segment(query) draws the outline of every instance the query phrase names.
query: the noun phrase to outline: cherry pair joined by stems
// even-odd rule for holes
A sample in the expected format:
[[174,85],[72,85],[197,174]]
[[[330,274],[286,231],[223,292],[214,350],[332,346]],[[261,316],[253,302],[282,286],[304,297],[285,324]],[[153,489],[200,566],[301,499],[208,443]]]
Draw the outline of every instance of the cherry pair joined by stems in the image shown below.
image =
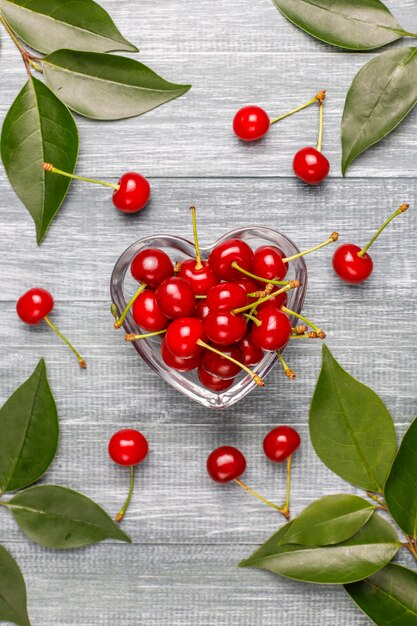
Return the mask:
[[115,522],[121,522],[124,517],[130,503],[134,489],[135,475],[135,467],[145,459],[148,453],[149,448],[147,440],[142,433],[134,429],[125,429],[117,432],[111,437],[108,448],[109,455],[115,463],[122,466],[126,466],[130,468],[130,485],[127,498],[122,508],[117,514],[115,518]]
[[386,227],[394,218],[403,213],[409,208],[409,204],[402,204],[383,224],[367,244],[362,248],[354,244],[342,244],[335,252],[333,258],[333,267],[336,274],[344,281],[353,284],[357,284],[362,282],[370,276],[373,270],[373,260],[367,252],[370,247]]
[[32,288],[21,296],[18,300],[16,306],[16,310],[19,317],[23,322],[29,325],[36,325],[44,320],[49,326],[66,344],[75,355],[81,368],[85,369],[87,366],[85,361],[79,353],[61,332],[60,332],[49,318],[49,315],[52,311],[54,307],[54,299],[50,292],[42,288]]
[[306,108],[315,103],[324,101],[325,95],[325,91],[319,91],[311,100],[289,112],[272,119],[271,120],[265,110],[258,106],[253,105],[249,105],[242,108],[236,113],[233,122],[233,129],[237,137],[242,140],[247,142],[256,141],[266,135],[272,125]]
[[289,520],[290,515],[289,504],[290,496],[291,462],[292,456],[295,451],[300,445],[300,438],[297,432],[289,426],[279,426],[266,435],[263,444],[264,453],[270,460],[276,463],[280,463],[287,460],[287,478],[286,501],[283,506],[278,506],[268,500],[247,486],[240,478],[246,469],[246,459],[240,450],[231,446],[222,446],[212,451],[207,460],[207,470],[210,477],[215,481],[223,484],[233,481],[257,498],[281,513]]
[[107,182],[95,179],[88,178],[65,172],[48,163],[43,163],[42,168],[48,172],[69,178],[79,180],[90,183],[102,185],[114,189],[113,193],[112,200],[115,207],[120,211],[126,213],[136,213],[143,209],[149,201],[151,191],[148,180],[140,174],[135,172],[128,172],[122,175],[117,184]]

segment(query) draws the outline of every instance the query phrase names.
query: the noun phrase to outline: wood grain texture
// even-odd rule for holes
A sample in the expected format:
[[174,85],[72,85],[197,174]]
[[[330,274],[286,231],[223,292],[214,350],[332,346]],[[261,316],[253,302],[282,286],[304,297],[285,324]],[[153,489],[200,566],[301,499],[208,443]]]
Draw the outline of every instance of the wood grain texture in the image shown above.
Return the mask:
[[[355,73],[372,55],[340,52],[310,38],[288,23],[267,0],[215,4],[210,0],[166,0],[162,5],[146,0],[132,11],[132,0],[102,1],[125,36],[141,47],[139,58],[173,82],[190,81],[194,87],[186,96],[140,118],[102,125],[78,118],[82,143],[78,171],[115,180],[128,167],[150,176],[153,194],[150,206],[139,215],[128,218],[113,210],[108,190],[74,183],[67,200],[41,248],[36,247],[33,223],[0,171],[0,403],[31,373],[40,356],[45,356],[61,419],[60,453],[44,481],[73,487],[96,499],[110,512],[116,511],[127,494],[127,472],[109,462],[106,449],[108,437],[120,427],[139,427],[148,437],[152,452],[138,472],[137,491],[123,528],[133,537],[134,546],[111,543],[72,553],[51,552],[28,543],[5,511],[0,511],[0,539],[18,560],[27,581],[32,623],[44,626],[306,626],[364,626],[369,623],[340,589],[304,585],[253,570],[237,570],[236,563],[282,524],[280,517],[234,486],[217,486],[208,479],[204,465],[208,451],[220,444],[238,445],[248,457],[247,483],[279,502],[284,495],[284,468],[274,466],[264,459],[261,444],[264,434],[278,423],[293,424],[303,438],[294,468],[292,508],[295,514],[320,495],[345,491],[359,493],[331,474],[315,455],[308,438],[307,414],[321,360],[319,341],[290,345],[286,357],[299,376],[293,383],[274,370],[265,387],[222,414],[206,410],[179,395],[143,365],[133,348],[123,343],[123,331],[113,332],[109,310],[109,280],[114,263],[126,247],[143,236],[162,232],[191,237],[188,205],[198,205],[201,243],[207,244],[237,225],[261,224],[282,230],[302,248],[323,240],[336,228],[344,241],[364,243],[392,208],[417,196],[415,169],[417,114],[413,113],[401,129],[356,163],[347,179],[340,179],[339,127],[345,93]],[[356,289],[339,283],[330,268],[331,248],[308,259],[309,283],[305,311],[329,332],[328,344],[343,366],[382,395],[402,435],[417,410],[415,369],[417,292],[416,210],[394,222],[374,251],[375,273],[368,283]],[[275,128],[264,142],[243,146],[231,135],[231,120],[237,107],[252,101],[277,114],[305,100],[320,87],[327,87],[325,146],[332,162],[332,179],[320,188],[306,188],[291,176],[292,155],[299,146],[315,141],[317,118],[313,108]],[[74,342],[89,363],[85,373],[47,327],[27,328],[16,319],[14,305],[19,294],[36,283],[52,290],[57,301],[53,319]],[[1,37],[0,58],[3,75],[0,114],[1,120],[26,78],[12,43]],[[390,6],[403,27],[416,31],[415,0],[401,0]]]

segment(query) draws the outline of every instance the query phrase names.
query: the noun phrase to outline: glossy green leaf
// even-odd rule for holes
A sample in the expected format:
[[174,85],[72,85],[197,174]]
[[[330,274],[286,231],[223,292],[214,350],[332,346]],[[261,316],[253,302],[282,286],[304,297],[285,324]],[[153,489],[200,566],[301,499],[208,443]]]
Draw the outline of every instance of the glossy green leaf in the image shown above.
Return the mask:
[[42,358],[35,370],[28,380],[13,393],[0,410],[0,491],[5,492],[23,488],[39,479],[49,467],[56,454],[59,434],[58,417],[55,402],[47,378],[44,360]]
[[4,120],[1,137],[1,155],[7,175],[15,191],[30,213],[36,225],[37,241],[41,242],[50,224],[60,207],[69,187],[70,179],[60,176],[54,176],[42,170],[42,162],[50,162],[60,169],[72,173],[75,168],[78,152],[78,134],[76,125],[72,116],[65,105],[55,96],[47,86],[37,79],[31,77],[13,103]]
[[394,530],[391,525],[375,513],[366,524],[352,537],[341,543],[328,546],[309,546],[293,544],[277,545],[276,541],[273,536],[258,550],[250,557],[240,563],[241,566],[261,568],[286,577],[307,582],[329,584],[343,584],[360,580],[374,573],[383,567],[394,557],[400,546]]
[[346,586],[346,590],[357,605],[377,626],[417,626],[417,573],[408,569],[395,564],[389,564],[369,578]]
[[417,538],[417,417],[410,426],[403,439],[393,465],[385,486],[385,499],[390,513],[402,530],[408,535],[413,538]]
[[340,543],[353,536],[370,518],[375,510],[374,506],[362,498],[352,495],[337,494],[323,497],[310,505],[297,517],[292,521],[292,525],[280,539],[280,543],[323,546]]
[[49,548],[67,549],[80,547],[96,543],[108,539],[113,539],[130,542],[130,539],[102,508],[85,496],[75,491],[59,486],[42,485],[32,487],[19,493],[8,502],[8,506],[22,531],[33,541]]
[[396,436],[392,418],[379,396],[369,388],[351,376],[340,366],[327,347],[323,345],[323,358],[322,367],[310,408],[310,434],[313,446],[320,459],[334,472],[342,478],[363,489],[382,492],[396,452]]
[[317,0],[273,0],[275,5],[287,19],[312,36],[327,43],[340,47],[353,50],[369,50],[383,46],[400,38],[405,34],[403,30],[385,5],[378,0]]
[[342,171],[344,175],[350,165],[359,155],[393,131],[403,120],[417,103],[417,47],[403,47],[385,52],[368,62],[356,75],[347,94],[342,121]]
[[93,119],[105,120],[120,119],[140,115],[182,95],[190,89],[190,85],[179,85],[168,82],[145,65],[132,59],[90,52],[75,52],[71,50],[59,50],[45,57],[43,64],[45,79],[52,90],[70,108],[80,114]]
[[123,37],[108,14],[102,7],[92,0],[0,0],[0,10],[19,37],[33,48],[45,54],[61,48],[70,47],[75,50],[82,50],[103,52],[120,51],[132,51],[137,53],[138,49]]
[[0,621],[13,623],[19,626],[31,626],[27,611],[27,603],[25,583],[21,572],[16,562],[6,549],[0,545]]

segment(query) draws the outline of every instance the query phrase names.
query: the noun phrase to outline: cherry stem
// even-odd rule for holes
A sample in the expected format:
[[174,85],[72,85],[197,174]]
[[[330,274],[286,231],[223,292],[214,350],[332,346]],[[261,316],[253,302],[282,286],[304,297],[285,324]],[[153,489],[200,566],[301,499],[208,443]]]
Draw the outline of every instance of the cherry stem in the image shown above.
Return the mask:
[[232,262],[231,267],[239,271],[245,275],[257,281],[266,283],[280,286],[282,285],[286,285],[290,282],[288,281],[270,280],[257,276],[254,274],[240,267],[236,261]]
[[245,313],[242,315],[247,319],[253,321],[257,327],[261,326],[262,324],[262,322],[253,315]]
[[196,261],[195,270],[202,270],[203,266],[201,262],[201,258],[198,237],[197,223],[196,214],[196,206],[192,206],[190,209],[192,213],[192,220],[194,240],[195,247]]
[[320,244],[309,249],[285,258],[281,260],[286,263],[301,257],[318,250],[338,240],[339,235],[335,230],[325,241]]
[[79,364],[82,369],[86,369],[87,365],[85,361],[78,352],[68,340],[57,328],[51,321],[47,315],[43,319],[52,329],[66,344],[74,354],[78,360]]
[[163,330],[151,332],[150,333],[140,334],[129,333],[125,335],[125,341],[135,341],[137,340],[149,338],[163,334],[167,332],[167,329],[163,329]]
[[207,295],[195,295],[195,298],[198,299],[206,299],[207,297]]
[[288,366],[283,357],[281,352],[277,350],[277,356],[283,369],[284,373],[289,379],[293,380],[297,377],[296,376],[295,372]]
[[321,102],[324,100],[326,92],[322,90],[315,95],[311,100],[287,113],[270,120],[270,125],[272,125],[279,121],[284,119],[304,109],[317,102]]
[[282,512],[288,520],[290,517],[290,502],[291,480],[291,474],[292,454],[287,459],[287,467],[286,490],[286,500],[284,505],[282,508]]
[[269,300],[273,297],[286,292],[292,289],[297,288],[301,285],[299,281],[289,281],[285,286],[277,291],[272,292],[265,296],[260,298],[255,302],[233,310],[232,311],[233,314],[238,314],[250,309],[255,308],[260,304]]
[[22,56],[23,61],[28,74],[31,77],[30,65],[31,66],[38,71],[42,72],[42,68],[38,64],[33,61],[42,59],[33,55],[25,49],[22,45],[11,27],[3,15],[0,14],[0,21],[3,25]]
[[63,171],[55,167],[49,163],[42,163],[42,168],[46,171],[56,174],[69,178],[79,180],[90,183],[94,184],[98,184],[104,186],[109,187],[118,192],[120,185],[107,182],[95,179],[80,176]]
[[122,325],[131,307],[141,293],[143,292],[147,285],[144,283],[142,283],[136,292],[129,301],[126,306],[123,312],[118,319],[115,320],[114,327],[115,329],[119,329]]
[[306,325],[298,325],[300,326],[293,327],[291,330],[292,333],[302,336],[303,335],[308,331],[308,326]]
[[276,505],[259,494],[250,488],[243,482],[239,479],[237,478],[233,481],[252,495],[272,508],[281,513],[286,517],[288,518],[288,513],[284,513],[284,507],[280,507]]
[[265,386],[265,384],[261,377],[245,365],[238,361],[232,357],[220,351],[206,343],[200,339],[198,339],[196,344],[202,347],[213,352],[218,355],[225,358],[241,368],[251,376],[258,386]]
[[291,310],[284,306],[283,307],[282,305],[281,310],[289,315],[293,316],[303,321],[315,331],[320,339],[324,339],[326,337],[326,333],[319,328],[312,322],[308,319],[300,314]]
[[317,332],[311,331],[309,332],[304,333],[298,334],[300,333],[295,333],[290,335],[290,339],[315,339],[319,338]]
[[376,233],[366,245],[357,253],[359,257],[363,257],[367,252],[370,247],[379,236],[381,233],[394,218],[403,213],[409,208],[409,204],[402,204],[383,224]]
[[130,483],[128,495],[124,505],[115,517],[115,522],[120,523],[123,519],[131,501],[132,496],[134,487],[135,479],[135,467],[130,465]]
[[317,146],[317,151],[320,152],[322,151],[323,128],[323,103],[319,101],[319,132]]

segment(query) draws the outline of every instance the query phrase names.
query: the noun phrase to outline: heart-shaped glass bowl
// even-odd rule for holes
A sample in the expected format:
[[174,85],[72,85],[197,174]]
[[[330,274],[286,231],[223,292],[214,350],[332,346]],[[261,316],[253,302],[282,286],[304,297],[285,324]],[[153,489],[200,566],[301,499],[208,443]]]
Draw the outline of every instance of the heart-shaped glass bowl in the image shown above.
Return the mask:
[[[165,381],[186,396],[209,408],[224,409],[238,402],[257,386],[250,376],[243,372],[235,380],[233,386],[221,393],[214,392],[204,387],[200,382],[195,371],[188,373],[182,373],[168,367],[163,361],[160,350],[161,337],[132,341],[134,347],[146,363]],[[132,261],[139,251],[148,247],[162,248],[169,256],[174,263],[195,256],[194,244],[186,239],[169,235],[157,235],[144,238],[131,245],[121,256],[115,265],[111,279],[111,297],[120,312],[124,310],[127,303],[137,289],[137,282],[133,279],[129,270]],[[233,238],[245,240],[254,249],[261,245],[270,244],[278,246],[287,257],[297,254],[299,250],[291,240],[281,233],[269,228],[255,226],[236,229],[227,233],[210,246],[201,248],[201,258],[207,258],[213,248],[227,240]],[[288,308],[298,313],[301,312],[307,285],[307,269],[303,258],[299,258],[289,263],[288,279],[301,281],[301,287],[288,293]],[[264,379],[271,370],[277,360],[276,352],[268,352],[253,369]],[[141,333],[130,312],[126,317],[124,327],[127,333]],[[293,319],[291,324],[296,325],[297,320]],[[269,393],[266,386],[263,393]]]

